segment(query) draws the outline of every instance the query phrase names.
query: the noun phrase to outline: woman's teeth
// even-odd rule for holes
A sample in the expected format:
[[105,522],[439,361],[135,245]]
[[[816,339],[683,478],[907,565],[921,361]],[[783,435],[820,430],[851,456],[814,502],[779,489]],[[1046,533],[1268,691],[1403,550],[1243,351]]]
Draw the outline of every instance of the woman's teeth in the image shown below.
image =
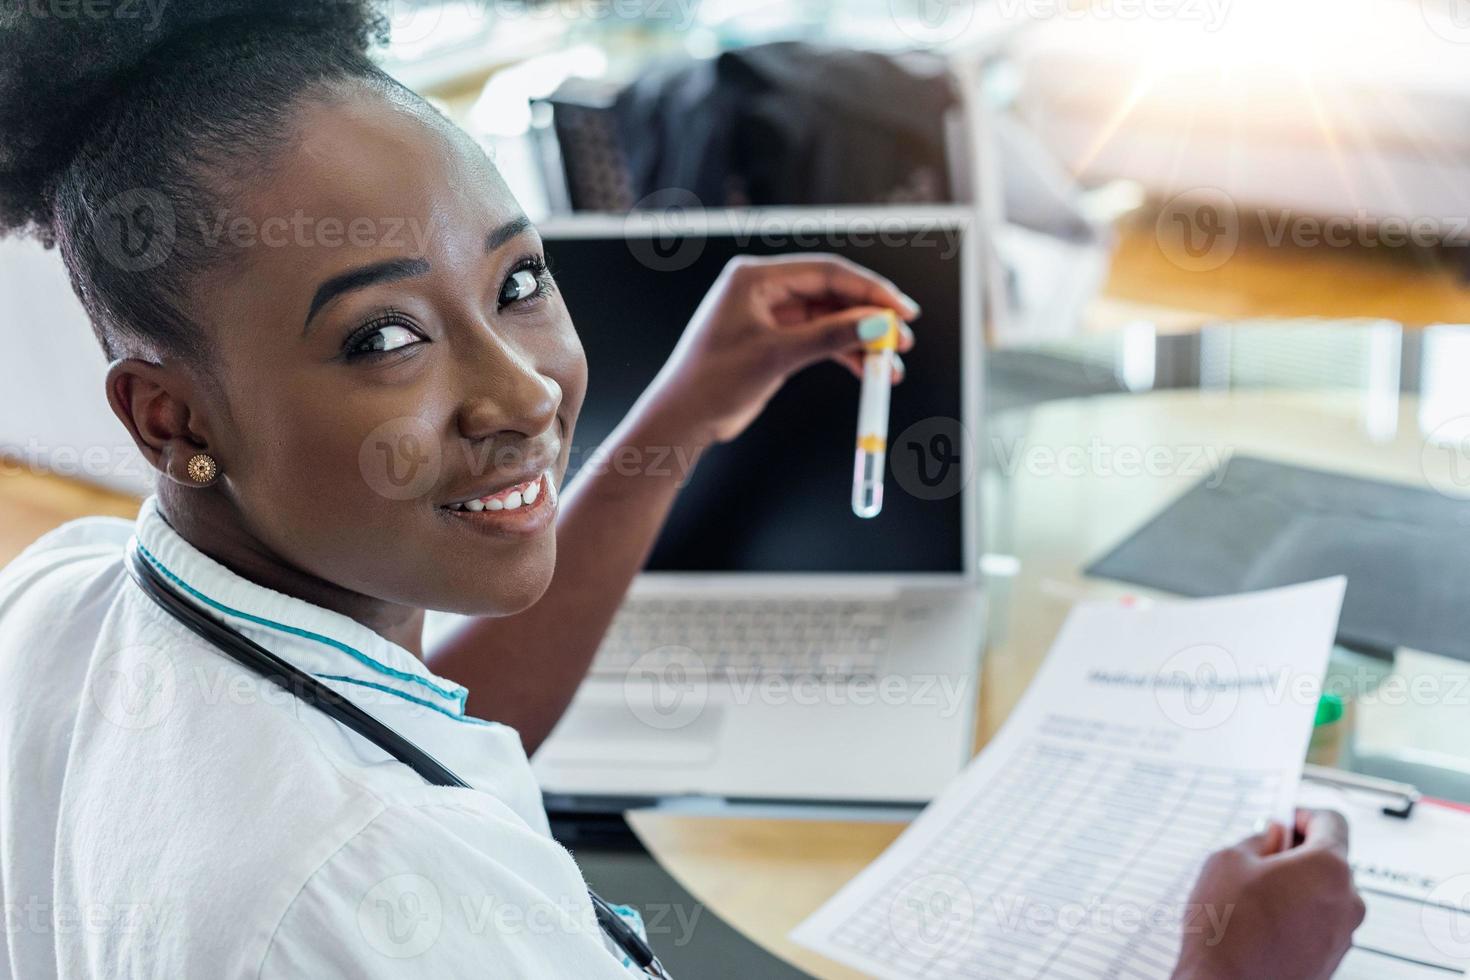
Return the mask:
[[534,504],[543,491],[543,480],[547,479],[547,474],[543,475],[535,479],[508,489],[490,497],[481,498],[457,504],[448,505],[450,510],[463,510],[471,512],[513,510]]

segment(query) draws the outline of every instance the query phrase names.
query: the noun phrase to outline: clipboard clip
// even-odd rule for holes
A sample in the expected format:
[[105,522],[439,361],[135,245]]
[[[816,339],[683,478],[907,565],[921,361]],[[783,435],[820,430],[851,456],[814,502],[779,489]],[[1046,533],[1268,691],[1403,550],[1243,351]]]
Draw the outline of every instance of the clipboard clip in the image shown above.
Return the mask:
[[1303,771],[1303,778],[1320,784],[1366,792],[1384,796],[1389,798],[1382,808],[1383,815],[1407,820],[1422,797],[1421,792],[1413,785],[1311,764],[1306,764]]

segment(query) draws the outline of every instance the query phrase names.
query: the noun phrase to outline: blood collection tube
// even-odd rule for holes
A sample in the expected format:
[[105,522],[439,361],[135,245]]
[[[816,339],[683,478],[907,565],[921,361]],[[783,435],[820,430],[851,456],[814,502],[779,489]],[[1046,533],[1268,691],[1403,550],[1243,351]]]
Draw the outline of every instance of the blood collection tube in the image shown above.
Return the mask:
[[873,518],[881,512],[883,500],[883,476],[886,454],[891,386],[895,357],[899,339],[899,321],[896,314],[888,312],[869,317],[859,323],[858,332],[864,340],[864,350],[853,481],[852,510],[860,518]]

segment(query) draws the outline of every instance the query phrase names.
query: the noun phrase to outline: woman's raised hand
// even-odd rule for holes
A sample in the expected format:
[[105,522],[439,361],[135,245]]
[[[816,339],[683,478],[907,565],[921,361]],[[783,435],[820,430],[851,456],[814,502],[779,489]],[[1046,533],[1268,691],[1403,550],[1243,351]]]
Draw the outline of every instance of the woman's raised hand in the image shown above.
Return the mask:
[[[820,360],[833,359],[860,376],[862,348],[856,325],[866,317],[889,310],[910,321],[920,313],[916,304],[888,280],[843,258],[823,253],[763,258],[739,257],[729,262],[696,311],[672,355],[648,391],[645,406],[680,422],[701,443],[725,442],[740,434],[791,374]],[[901,328],[900,352],[913,347],[913,335],[906,324]],[[894,381],[902,378],[901,360]]]

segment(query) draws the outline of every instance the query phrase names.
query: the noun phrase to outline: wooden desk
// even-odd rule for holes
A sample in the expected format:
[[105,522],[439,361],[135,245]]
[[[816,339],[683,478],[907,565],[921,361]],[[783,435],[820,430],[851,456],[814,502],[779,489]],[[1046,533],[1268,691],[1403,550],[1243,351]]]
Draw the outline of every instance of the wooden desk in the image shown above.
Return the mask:
[[[1047,475],[1022,461],[1011,475],[988,470],[983,489],[987,535],[983,550],[1019,559],[1014,574],[988,578],[989,634],[982,670],[978,743],[983,745],[1004,721],[1038,668],[1070,607],[1076,600],[1147,591],[1083,577],[1080,570],[1204,476],[1205,452],[1250,455],[1395,482],[1425,485],[1425,466],[1442,477],[1436,453],[1425,456],[1415,397],[1400,399],[1394,432],[1381,431],[1382,420],[1362,392],[1256,392],[1216,394],[1186,391],[1059,401],[994,420],[991,435],[1012,446],[1058,450],[1073,446],[1168,447],[1178,471],[1162,476],[1095,471],[1076,476]],[[846,978],[860,975],[789,942],[789,931],[881,852],[902,828],[898,825],[693,817],[646,812],[630,814],[630,822],[647,848],[698,900],[761,946],[819,978]],[[1465,746],[1466,709],[1376,705],[1356,716],[1359,737],[1459,756],[1470,766],[1470,749]]]

